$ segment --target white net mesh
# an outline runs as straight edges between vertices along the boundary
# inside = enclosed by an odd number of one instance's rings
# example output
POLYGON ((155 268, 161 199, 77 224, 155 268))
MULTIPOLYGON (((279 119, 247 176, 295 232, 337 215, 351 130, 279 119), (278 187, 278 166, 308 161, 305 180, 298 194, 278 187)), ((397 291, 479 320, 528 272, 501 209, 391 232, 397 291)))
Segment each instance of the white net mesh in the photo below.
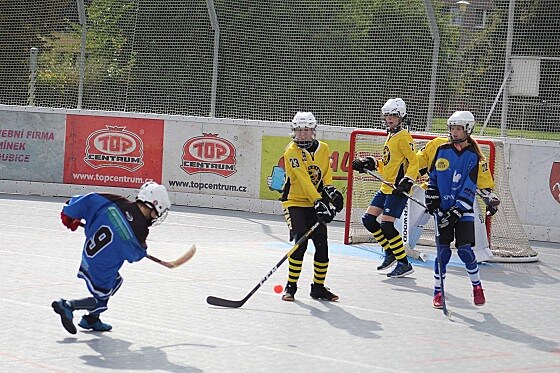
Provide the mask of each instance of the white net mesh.
POLYGON ((274 1, 250 0, 239 2, 220 0, 45 0, 39 5, 35 2, 0 1, 0 103, 25 105, 31 101, 36 106, 77 108, 79 94, 82 27, 79 21, 77 2, 84 1, 87 28, 82 108, 207 116, 214 100, 216 117, 268 120, 287 120, 298 110, 312 110, 323 124, 342 126, 371 127, 371 118, 377 117, 379 107, 390 97, 402 97, 410 107, 414 129, 423 130, 428 126, 435 132, 443 131, 442 120, 455 110, 471 110, 480 122, 489 117, 485 133, 536 138, 548 138, 559 131, 560 103, 557 93, 560 88, 560 0, 515 0, 510 50, 508 46, 509 0, 474 1, 464 10, 451 0, 396 0, 346 1, 332 0, 274 1), (37 74, 30 92, 30 50, 33 46, 38 52, 37 74), (209 7, 213 3, 217 16, 217 33, 212 29, 209 7), (507 100, 498 95, 510 63, 514 72, 509 75, 503 90, 507 100), (214 67, 217 72, 216 90, 212 87, 214 67), (437 25, 437 31, 430 27, 431 14, 437 25), (506 132, 500 134, 502 121, 506 132), (433 3, 433 13, 427 5, 433 3))
MULTIPOLYGON (((509 189, 504 156, 504 146, 502 142, 488 139, 477 139, 482 151, 488 159, 495 181, 495 192, 501 200, 498 211, 491 219, 487 225, 491 250, 494 255, 493 261, 515 261, 528 262, 536 260, 538 254, 530 247, 527 236, 521 224, 509 189)), ((349 174, 345 242, 352 244, 367 242, 375 242, 373 236, 364 228, 361 219, 375 193, 380 187, 380 183, 368 174, 361 174, 354 171, 349 174)), ((356 130, 351 134, 351 150, 353 158, 367 156, 380 158, 387 135, 386 132, 380 131, 356 130)), ((434 239, 435 235, 433 218, 424 228, 418 244, 433 246, 435 245, 434 239)), ((438 135, 417 134, 413 133, 416 150, 420 149, 424 144, 438 135)), ((485 211, 484 201, 478 196, 480 211, 485 211)))

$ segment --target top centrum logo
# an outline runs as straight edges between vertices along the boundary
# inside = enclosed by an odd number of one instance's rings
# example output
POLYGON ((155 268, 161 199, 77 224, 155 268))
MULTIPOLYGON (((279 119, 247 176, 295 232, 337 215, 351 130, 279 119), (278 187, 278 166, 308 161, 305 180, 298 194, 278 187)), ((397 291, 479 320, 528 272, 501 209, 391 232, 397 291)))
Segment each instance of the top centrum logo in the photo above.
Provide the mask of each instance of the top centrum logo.
POLYGON ((219 138, 217 134, 203 134, 203 136, 192 138, 185 142, 183 148, 182 163, 181 168, 189 174, 202 173, 212 173, 220 175, 227 178, 236 172, 235 166, 236 162, 235 155, 236 149, 229 141, 219 138))

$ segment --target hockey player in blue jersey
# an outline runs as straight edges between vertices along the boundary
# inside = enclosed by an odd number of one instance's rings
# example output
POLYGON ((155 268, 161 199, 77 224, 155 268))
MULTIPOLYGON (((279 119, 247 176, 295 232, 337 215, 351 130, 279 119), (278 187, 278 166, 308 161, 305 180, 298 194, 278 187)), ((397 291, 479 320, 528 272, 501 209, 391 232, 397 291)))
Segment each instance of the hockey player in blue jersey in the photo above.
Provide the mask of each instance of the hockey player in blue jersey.
POLYGON ((441 260, 441 274, 436 260, 434 267, 434 280, 435 278, 433 305, 436 308, 443 308, 441 289, 441 281, 445 279, 446 268, 451 256, 450 244, 455 240, 458 256, 465 265, 473 288, 474 304, 481 307, 486 301, 481 283, 478 265, 472 247, 475 243, 474 211, 472 206, 475 202, 479 162, 483 155, 476 141, 470 136, 474 128, 475 122, 473 114, 467 111, 457 111, 451 115, 447 122, 450 138, 450 142, 440 146, 437 150, 432 164, 429 171, 430 175, 426 195, 426 204, 428 211, 432 214, 436 213, 439 232, 439 245, 438 249, 441 260))
POLYGON ((73 320, 73 310, 87 310, 88 314, 83 316, 78 325, 82 328, 97 331, 110 331, 112 326, 100 320, 99 315, 107 309, 108 300, 119 288, 124 281, 118 272, 126 260, 131 263, 141 260, 147 253, 146 240, 150 226, 159 224, 165 219, 171 204, 165 187, 151 181, 141 186, 135 202, 124 197, 112 194, 92 193, 72 197, 64 207, 61 213, 62 223, 73 232, 81 225, 84 225, 86 239, 83 249, 81 264, 77 276, 85 280, 88 289, 92 297, 70 300, 61 299, 52 303, 53 310, 60 315, 63 327, 71 334, 77 333, 73 320))

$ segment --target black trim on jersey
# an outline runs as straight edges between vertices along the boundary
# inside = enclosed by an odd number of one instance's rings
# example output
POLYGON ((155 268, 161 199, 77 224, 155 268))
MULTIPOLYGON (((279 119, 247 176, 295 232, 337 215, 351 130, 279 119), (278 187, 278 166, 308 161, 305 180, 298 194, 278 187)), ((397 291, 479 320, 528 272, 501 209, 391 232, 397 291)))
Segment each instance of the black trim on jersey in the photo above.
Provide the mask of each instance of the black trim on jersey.
POLYGON ((103 197, 112 202, 119 208, 129 223, 135 235, 142 246, 146 247, 146 240, 149 232, 148 228, 151 222, 146 218, 138 206, 136 202, 133 202, 122 196, 105 193, 98 193, 103 197), (129 216, 133 217, 131 222, 129 216))
POLYGON ((280 201, 287 201, 290 190, 291 185, 290 180, 290 178, 288 177, 285 182, 280 201))

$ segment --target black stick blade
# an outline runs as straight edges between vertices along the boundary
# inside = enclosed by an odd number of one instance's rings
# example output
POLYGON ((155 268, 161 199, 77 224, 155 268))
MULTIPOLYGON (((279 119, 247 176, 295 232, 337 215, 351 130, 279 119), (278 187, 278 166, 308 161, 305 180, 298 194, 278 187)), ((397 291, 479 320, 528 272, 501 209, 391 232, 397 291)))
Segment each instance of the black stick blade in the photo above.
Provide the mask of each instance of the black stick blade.
POLYGON ((235 301, 212 296, 208 296, 206 300, 208 304, 216 306, 232 308, 238 308, 242 306, 245 302, 245 300, 235 301))

